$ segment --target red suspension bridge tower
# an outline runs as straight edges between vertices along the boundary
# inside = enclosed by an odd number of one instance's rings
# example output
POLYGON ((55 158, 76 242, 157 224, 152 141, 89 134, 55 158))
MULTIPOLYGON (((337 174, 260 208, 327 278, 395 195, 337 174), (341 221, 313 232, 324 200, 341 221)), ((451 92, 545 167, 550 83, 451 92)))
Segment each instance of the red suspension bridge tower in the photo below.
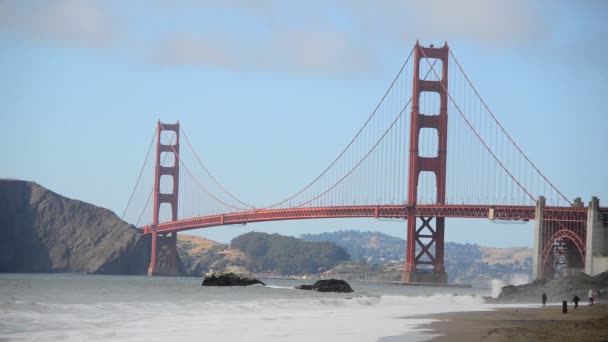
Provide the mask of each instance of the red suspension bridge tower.
POLYGON ((148 271, 148 275, 178 275, 177 262, 177 232, 169 232, 157 233, 156 228, 158 226, 160 209, 163 204, 168 204, 171 208, 171 217, 172 221, 178 220, 178 201, 179 179, 179 134, 180 130, 179 121, 175 124, 164 124, 159 121, 157 124, 157 142, 155 172, 153 196, 154 196, 152 241, 150 264, 148 271), (171 178, 172 190, 170 193, 161 193, 161 181, 164 177, 171 178), (173 140, 168 144, 161 144, 161 138, 166 131, 173 132, 175 141, 173 144, 173 140), (174 165, 167 166, 163 165, 163 161, 172 160, 174 165))
POLYGON ((426 171, 434 173, 436 181, 436 196, 437 204, 445 204, 446 182, 446 162, 448 117, 447 113, 448 65, 449 48, 447 42, 442 48, 424 47, 417 43, 414 50, 414 62, 412 106, 410 133, 408 196, 409 211, 407 217, 407 247, 405 271, 403 281, 410 282, 447 283, 447 276, 444 266, 444 239, 445 217, 415 217, 415 206, 418 200, 418 186, 421 172, 426 171), (420 132, 423 127, 437 130, 438 149, 436 156, 432 157, 425 157, 420 155, 420 132), (441 80, 423 80, 420 75, 420 64, 423 59, 434 59, 441 61, 442 69, 441 80), (438 112, 431 112, 421 113, 420 100, 422 92, 431 92, 438 93, 440 98, 438 112))

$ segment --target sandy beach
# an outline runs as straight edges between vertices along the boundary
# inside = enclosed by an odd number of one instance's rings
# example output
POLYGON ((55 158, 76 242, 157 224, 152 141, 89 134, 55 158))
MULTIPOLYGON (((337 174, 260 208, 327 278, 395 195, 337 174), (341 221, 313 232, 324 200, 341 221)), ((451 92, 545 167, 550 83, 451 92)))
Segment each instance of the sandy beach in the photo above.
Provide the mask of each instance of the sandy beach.
POLYGON ((423 328, 430 328, 434 333, 442 334, 431 341, 453 341, 457 342, 484 341, 608 341, 608 304, 598 304, 591 306, 583 304, 575 311, 573 304, 568 304, 568 314, 563 314, 561 306, 548 306, 544 308, 516 308, 500 309, 493 311, 452 313, 433 315, 432 318, 441 320, 429 324, 423 328))

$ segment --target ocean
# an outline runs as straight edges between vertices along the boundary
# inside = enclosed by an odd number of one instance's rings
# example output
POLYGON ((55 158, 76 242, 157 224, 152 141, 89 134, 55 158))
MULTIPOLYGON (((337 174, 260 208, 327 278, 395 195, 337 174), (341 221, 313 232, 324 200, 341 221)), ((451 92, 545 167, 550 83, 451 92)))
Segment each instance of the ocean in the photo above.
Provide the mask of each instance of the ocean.
POLYGON ((0 274, 0 341, 198 341, 212 339, 222 341, 335 341, 426 341, 435 336, 419 327, 431 319, 416 317, 420 315, 444 312, 489 310, 499 306, 484 304, 482 296, 491 295, 491 289, 407 286, 352 282, 355 292, 348 294, 322 293, 292 289, 294 285, 313 282, 300 280, 262 279, 268 286, 230 287, 202 287, 200 278, 83 275, 79 274, 0 274))

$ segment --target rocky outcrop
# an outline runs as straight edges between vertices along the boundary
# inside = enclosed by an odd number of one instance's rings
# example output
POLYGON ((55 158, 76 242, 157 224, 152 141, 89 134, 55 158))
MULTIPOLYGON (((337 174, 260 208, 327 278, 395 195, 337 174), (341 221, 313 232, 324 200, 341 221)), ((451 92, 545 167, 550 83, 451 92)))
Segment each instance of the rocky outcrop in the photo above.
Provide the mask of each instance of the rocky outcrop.
POLYGON ((503 287, 499 297, 490 302, 509 303, 513 303, 536 302, 540 303, 542 294, 546 294, 549 302, 571 301, 576 294, 582 299, 586 299, 589 290, 597 291, 608 287, 608 271, 594 277, 588 275, 584 273, 576 273, 560 278, 549 280, 537 280, 531 283, 517 286, 512 285, 503 287))
POLYGON ((212 272, 205 276, 203 281, 202 286, 245 286, 258 284, 265 285, 264 283, 257 279, 245 269, 241 267, 231 266, 217 272, 212 272))
POLYGON ((66 198, 42 187, 35 183, 16 180, 0 180, 0 272, 74 272, 108 274, 146 274, 149 261, 150 242, 148 237, 142 234, 133 226, 126 223, 109 210, 83 202, 66 198))
POLYGON ((296 289, 317 291, 320 292, 330 292, 347 293, 354 292, 350 286, 347 282, 343 280, 333 279, 326 279, 324 280, 320 280, 316 282, 312 285, 304 285, 296 286, 296 289))

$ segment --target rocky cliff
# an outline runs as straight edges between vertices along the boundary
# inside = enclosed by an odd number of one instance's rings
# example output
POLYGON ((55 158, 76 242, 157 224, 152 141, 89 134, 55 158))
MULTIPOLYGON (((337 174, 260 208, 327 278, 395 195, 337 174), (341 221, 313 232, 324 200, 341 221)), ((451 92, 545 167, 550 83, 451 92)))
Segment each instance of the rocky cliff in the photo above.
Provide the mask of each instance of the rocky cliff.
POLYGON ((75 272, 109 274, 146 274, 149 261, 150 242, 149 238, 138 232, 135 227, 126 223, 109 210, 79 201, 66 198, 42 187, 35 183, 16 180, 0 180, 0 272, 75 272))

